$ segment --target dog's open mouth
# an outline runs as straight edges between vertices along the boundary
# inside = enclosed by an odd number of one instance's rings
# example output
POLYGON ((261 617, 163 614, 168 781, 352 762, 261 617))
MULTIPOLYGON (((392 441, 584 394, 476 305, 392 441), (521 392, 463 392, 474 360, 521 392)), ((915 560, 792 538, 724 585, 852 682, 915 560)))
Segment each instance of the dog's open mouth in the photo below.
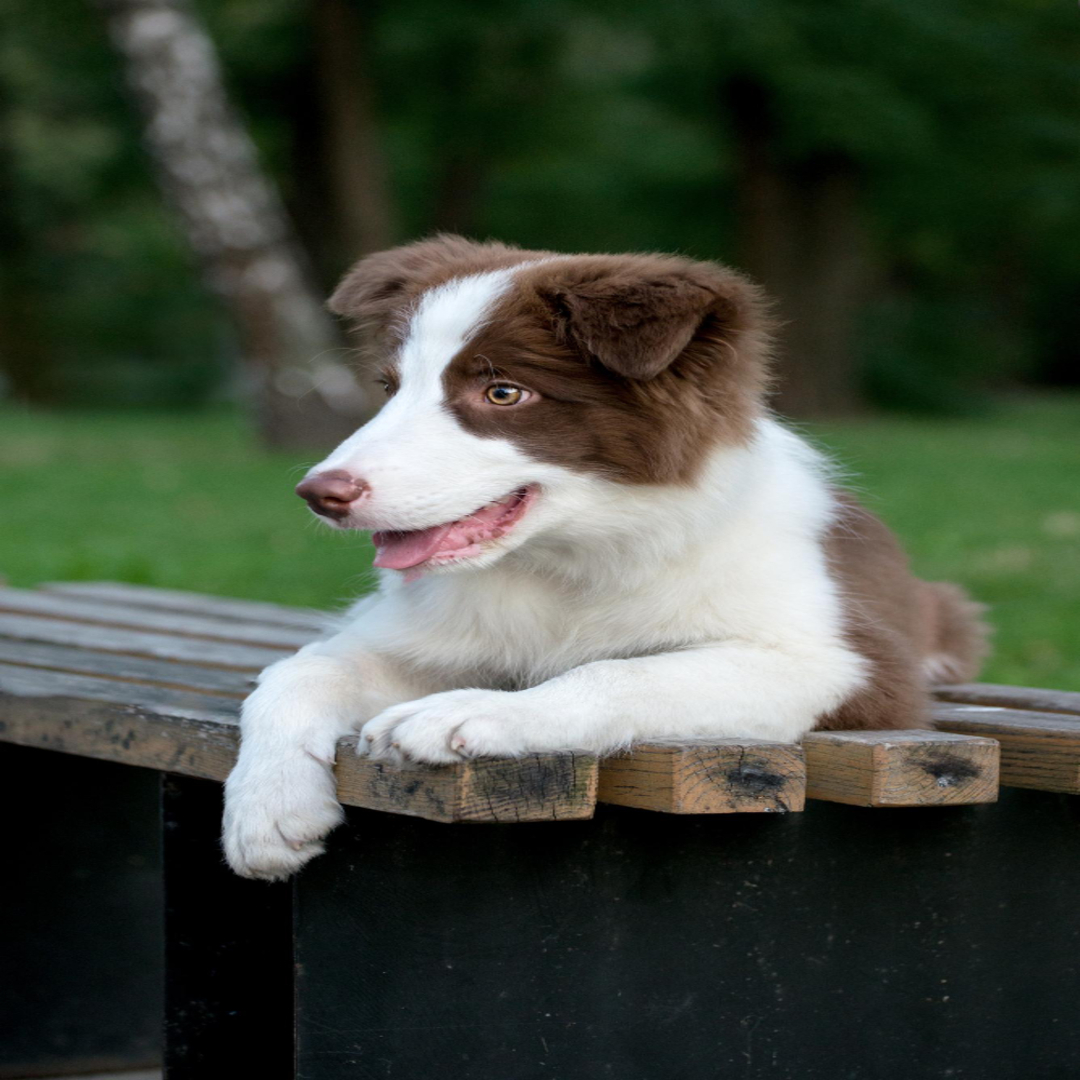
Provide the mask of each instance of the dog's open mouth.
POLYGON ((464 518, 445 524, 412 531, 378 531, 371 535, 377 551, 374 567, 408 571, 428 563, 434 565, 470 557, 480 553, 486 543, 506 535, 523 516, 538 491, 534 485, 518 489, 501 499, 486 505, 464 518))

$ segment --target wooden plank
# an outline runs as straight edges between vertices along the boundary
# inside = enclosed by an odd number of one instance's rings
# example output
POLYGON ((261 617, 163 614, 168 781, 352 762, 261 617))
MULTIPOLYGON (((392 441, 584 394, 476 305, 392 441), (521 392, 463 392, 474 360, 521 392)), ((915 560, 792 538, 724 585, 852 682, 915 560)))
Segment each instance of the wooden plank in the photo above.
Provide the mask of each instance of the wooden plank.
POLYGON ((1031 711, 1064 713, 1080 715, 1080 692, 1062 691, 994 684, 959 684, 935 687, 934 696, 941 701, 989 706, 998 706, 1031 711))
POLYGON ((1080 795, 1080 717, 1057 713, 957 704, 937 704, 931 713, 937 730, 994 738, 1001 745, 1001 783, 1009 786, 1080 795))
POLYGON ((248 671, 257 671, 292 653, 292 649, 277 649, 94 625, 38 616, 0 613, 0 637, 12 639, 58 644, 98 651, 159 658, 248 671))
POLYGON ((214 640, 282 648, 295 649, 314 639, 317 635, 307 630, 178 613, 163 612, 141 607, 127 607, 32 590, 0 589, 0 610, 17 614, 31 614, 87 623, 153 631, 214 640))
MULTIPOLYGON (((238 701, 198 693, 0 664, 0 741, 36 747, 222 781, 234 764, 239 740, 238 701)), ((340 743, 336 771, 339 798, 347 804, 446 822, 500 822, 569 820, 593 816, 597 777, 596 758, 578 754, 529 755, 524 758, 465 762, 459 765, 398 769, 355 756, 355 738, 340 743)))
POLYGON ((998 788, 998 746, 992 738, 974 738, 934 731, 900 730, 896 731, 870 731, 812 732, 802 740, 806 756, 807 797, 862 806, 889 807, 970 804, 996 801, 998 788))
POLYGON ((334 622, 337 614, 306 608, 292 607, 265 602, 218 597, 183 591, 123 583, 101 582, 53 582, 40 587, 50 592, 97 600, 103 602, 160 610, 237 619, 244 621, 283 626, 321 632, 334 622))
POLYGON ((625 753, 601 760, 597 799, 602 802, 677 814, 802 811, 805 800, 805 766, 800 746, 753 740, 729 740, 702 743, 670 744, 642 744, 625 753))
POLYGON ((179 689, 187 689, 230 696, 246 696, 255 686, 255 675, 245 672, 76 648, 60 645, 0 638, 0 662, 64 672, 159 685, 179 689))
POLYGON ((347 804, 445 822, 512 822, 570 820, 592 817, 597 796, 597 762, 594 756, 574 753, 533 754, 511 759, 483 759, 447 766, 410 765, 398 767, 355 756, 356 738, 338 743, 338 799, 347 804))
MULTIPOLYGON (((98 701, 129 708, 134 712, 150 710, 163 717, 179 720, 194 720, 231 727, 235 725, 239 714, 240 700, 188 691, 0 663, 0 694, 7 695, 0 700, 0 737, 5 741, 19 741, 7 738, 8 711, 17 711, 17 701, 24 699, 33 707, 40 698, 72 698, 83 702, 98 701)), ((140 760, 131 764, 144 764, 140 760)))

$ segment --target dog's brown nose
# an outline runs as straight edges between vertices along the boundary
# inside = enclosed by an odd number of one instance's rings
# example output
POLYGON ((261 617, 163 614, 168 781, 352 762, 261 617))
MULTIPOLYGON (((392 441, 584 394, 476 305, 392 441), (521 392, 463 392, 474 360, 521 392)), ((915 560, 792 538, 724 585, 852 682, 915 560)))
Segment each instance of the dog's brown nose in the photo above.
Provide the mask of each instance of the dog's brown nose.
POLYGON ((295 489, 297 495, 306 500, 313 511, 321 515, 337 519, 347 516, 350 506, 367 488, 366 484, 342 470, 332 470, 315 474, 304 479, 295 489))

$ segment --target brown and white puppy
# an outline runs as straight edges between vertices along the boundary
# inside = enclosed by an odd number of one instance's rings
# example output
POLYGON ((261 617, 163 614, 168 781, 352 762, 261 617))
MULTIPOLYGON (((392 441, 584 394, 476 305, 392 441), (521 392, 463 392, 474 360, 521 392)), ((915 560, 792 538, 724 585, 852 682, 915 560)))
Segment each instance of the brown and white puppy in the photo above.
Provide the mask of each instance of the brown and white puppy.
POLYGON ((924 723, 928 679, 973 677, 984 639, 975 608, 955 587, 918 582, 886 527, 834 486, 821 456, 766 409, 768 320, 759 291, 739 275, 716 265, 657 255, 566 256, 444 237, 368 257, 353 269, 330 301, 334 311, 375 328, 388 401, 380 413, 313 470, 298 489, 319 515, 338 528, 372 530, 382 576, 379 591, 356 605, 335 635, 268 669, 243 710, 241 758, 228 782, 224 840, 230 865, 249 877, 284 877, 321 850, 321 839, 340 819, 331 770, 338 738, 360 729, 362 751, 382 759, 448 763, 466 757, 570 749, 610 752, 639 740, 740 737, 795 741, 812 728, 900 728, 924 723))

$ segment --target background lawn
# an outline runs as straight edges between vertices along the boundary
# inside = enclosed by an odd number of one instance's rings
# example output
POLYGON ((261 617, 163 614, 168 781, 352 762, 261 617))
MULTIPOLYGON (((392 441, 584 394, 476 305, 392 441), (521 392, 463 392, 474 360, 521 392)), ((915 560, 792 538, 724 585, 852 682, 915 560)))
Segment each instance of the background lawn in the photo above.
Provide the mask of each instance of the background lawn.
MULTIPOLYGON (((290 490, 308 463, 262 451, 237 412, 66 414, 20 411, 9 406, 0 411, 0 487, 4 515, 0 533, 0 574, 17 587, 56 579, 119 580, 313 606, 337 605, 364 590, 370 579, 370 548, 365 536, 334 534, 313 520, 290 490)), ((808 429, 849 471, 850 483, 902 536, 922 577, 958 580, 991 606, 997 645, 986 679, 1080 690, 1080 397, 1059 397, 1005 402, 993 416, 967 419, 881 419, 808 429)))

